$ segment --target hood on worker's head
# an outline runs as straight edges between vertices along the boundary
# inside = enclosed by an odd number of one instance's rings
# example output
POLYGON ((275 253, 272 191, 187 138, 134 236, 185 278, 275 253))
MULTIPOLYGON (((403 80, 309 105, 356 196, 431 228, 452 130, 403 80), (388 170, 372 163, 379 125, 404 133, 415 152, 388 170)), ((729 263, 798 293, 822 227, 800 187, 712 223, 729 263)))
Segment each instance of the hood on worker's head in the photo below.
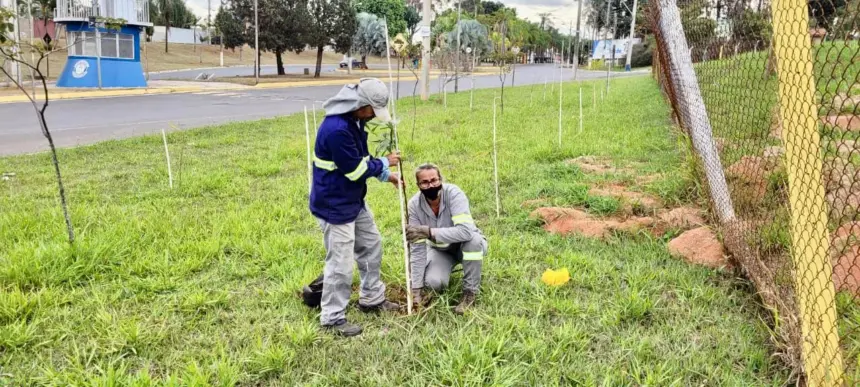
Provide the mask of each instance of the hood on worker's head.
POLYGON ((376 78, 361 78, 358 84, 348 84, 343 87, 337 95, 324 102, 323 106, 326 116, 338 115, 353 112, 365 106, 371 106, 377 118, 385 122, 391 122, 391 116, 388 110, 387 105, 389 101, 389 93, 388 89, 382 81, 376 78))

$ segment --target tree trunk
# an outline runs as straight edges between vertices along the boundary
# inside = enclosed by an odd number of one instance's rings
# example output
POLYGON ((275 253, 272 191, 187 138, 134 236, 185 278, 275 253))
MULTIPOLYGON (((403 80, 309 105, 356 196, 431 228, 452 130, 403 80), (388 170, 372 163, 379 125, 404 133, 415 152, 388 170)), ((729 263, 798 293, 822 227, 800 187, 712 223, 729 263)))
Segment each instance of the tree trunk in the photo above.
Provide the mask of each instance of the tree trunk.
POLYGON ((277 72, 278 75, 286 75, 282 58, 282 52, 278 51, 275 51, 276 60, 277 72))
POLYGON ((169 51, 169 32, 170 26, 169 21, 167 24, 166 22, 165 35, 165 53, 168 53, 169 51))
POLYGON ((74 243, 75 236, 68 208, 64 186, 61 175, 59 163, 55 146, 44 116, 44 112, 37 112, 39 121, 43 134, 46 138, 48 140, 52 156, 52 160, 58 185, 59 195, 67 230, 69 240, 69 244, 74 243))
POLYGON ((320 44, 317 48, 317 59, 315 71, 314 78, 319 78, 321 74, 321 70, 323 55, 324 50, 323 52, 324 46, 320 44))
POLYGON ((362 55, 362 63, 365 63, 366 65, 366 55, 362 55))

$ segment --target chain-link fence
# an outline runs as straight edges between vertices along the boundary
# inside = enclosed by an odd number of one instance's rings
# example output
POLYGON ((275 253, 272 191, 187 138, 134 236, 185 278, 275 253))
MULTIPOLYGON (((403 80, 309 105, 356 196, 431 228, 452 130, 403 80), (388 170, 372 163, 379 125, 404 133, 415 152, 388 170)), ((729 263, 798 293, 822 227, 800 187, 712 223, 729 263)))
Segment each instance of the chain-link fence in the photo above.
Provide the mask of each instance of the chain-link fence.
POLYGON ((758 290, 765 305, 773 312, 774 337, 778 354, 797 371, 800 384, 819 385, 860 384, 860 216, 860 116, 857 111, 860 104, 860 0, 766 1, 719 1, 715 2, 662 0, 650 2, 647 14, 657 42, 655 74, 672 105, 676 120, 690 138, 701 163, 702 177, 709 189, 712 209, 726 246, 758 290))

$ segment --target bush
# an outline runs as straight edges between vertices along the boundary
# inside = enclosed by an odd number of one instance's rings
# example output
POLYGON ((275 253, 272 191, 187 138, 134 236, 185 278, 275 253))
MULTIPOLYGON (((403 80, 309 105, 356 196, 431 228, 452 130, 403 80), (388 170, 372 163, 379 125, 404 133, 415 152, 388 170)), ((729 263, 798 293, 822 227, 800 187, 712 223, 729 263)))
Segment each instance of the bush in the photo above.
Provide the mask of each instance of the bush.
POLYGON ((635 44, 633 47, 631 59, 631 67, 637 68, 638 67, 647 67, 652 65, 653 57, 653 46, 646 42, 644 43, 635 44))

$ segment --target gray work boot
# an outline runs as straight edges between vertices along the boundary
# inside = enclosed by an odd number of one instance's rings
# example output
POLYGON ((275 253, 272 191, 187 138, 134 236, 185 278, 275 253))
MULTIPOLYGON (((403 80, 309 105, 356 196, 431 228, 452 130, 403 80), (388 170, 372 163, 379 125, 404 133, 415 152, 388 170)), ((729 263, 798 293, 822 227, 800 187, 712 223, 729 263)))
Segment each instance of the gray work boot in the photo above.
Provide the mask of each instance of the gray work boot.
POLYGON ((473 306, 476 300, 476 295, 473 291, 464 290, 461 301, 454 310, 455 314, 462 315, 469 309, 473 306))
POLYGON ((324 326, 325 329, 333 332, 336 334, 346 337, 351 337, 356 336, 362 333, 362 328, 357 325, 348 323, 346 320, 341 320, 336 323, 332 325, 328 325, 324 326))
POLYGON ((377 305, 373 306, 366 306, 359 304, 359 310, 365 313, 374 313, 382 311, 387 312, 395 312, 400 310, 402 306, 396 303, 386 300, 381 303, 377 305))

